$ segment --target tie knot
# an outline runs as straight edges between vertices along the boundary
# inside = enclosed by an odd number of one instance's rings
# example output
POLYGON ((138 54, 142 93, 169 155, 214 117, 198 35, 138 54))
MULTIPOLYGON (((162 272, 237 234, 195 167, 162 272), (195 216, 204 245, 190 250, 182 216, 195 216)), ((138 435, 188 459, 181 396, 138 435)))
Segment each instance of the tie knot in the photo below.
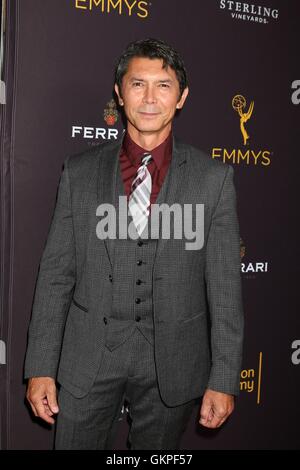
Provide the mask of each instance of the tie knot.
POLYGON ((141 162, 141 163, 143 166, 147 166, 150 162, 152 159, 152 157, 150 153, 146 152, 143 155, 141 162))

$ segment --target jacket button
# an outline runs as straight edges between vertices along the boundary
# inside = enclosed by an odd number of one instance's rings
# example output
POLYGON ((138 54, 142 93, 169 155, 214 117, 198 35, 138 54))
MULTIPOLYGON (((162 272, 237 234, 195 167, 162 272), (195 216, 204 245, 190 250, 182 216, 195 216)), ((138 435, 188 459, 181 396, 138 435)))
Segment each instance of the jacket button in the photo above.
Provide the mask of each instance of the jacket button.
POLYGON ((142 264, 142 260, 138 260, 137 263, 138 267, 139 266, 142 264))
POLYGON ((111 274, 109 274, 109 279, 111 283, 113 279, 111 274))
POLYGON ((141 299, 140 298, 136 298, 135 301, 135 303, 139 304, 141 301, 141 299))
POLYGON ((105 317, 104 316, 103 321, 106 325, 107 323, 107 318, 105 317))
POLYGON ((137 279, 136 282, 137 285, 139 285, 143 282, 139 279, 137 279))
POLYGON ((141 318, 140 316, 136 316, 135 320, 138 322, 142 319, 141 318))
POLYGON ((143 245, 143 241, 141 240, 140 240, 137 242, 138 246, 142 246, 143 245))

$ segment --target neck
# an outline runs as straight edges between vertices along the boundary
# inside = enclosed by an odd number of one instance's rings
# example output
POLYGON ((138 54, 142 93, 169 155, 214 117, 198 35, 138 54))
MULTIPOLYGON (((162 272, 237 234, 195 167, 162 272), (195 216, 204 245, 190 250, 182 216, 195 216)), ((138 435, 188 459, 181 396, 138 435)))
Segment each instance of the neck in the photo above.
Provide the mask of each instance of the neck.
POLYGON ((157 132, 143 132, 139 131, 135 128, 128 122, 127 131, 131 139, 139 146, 146 150, 151 151, 162 143, 168 136, 171 130, 171 124, 161 131, 157 132))

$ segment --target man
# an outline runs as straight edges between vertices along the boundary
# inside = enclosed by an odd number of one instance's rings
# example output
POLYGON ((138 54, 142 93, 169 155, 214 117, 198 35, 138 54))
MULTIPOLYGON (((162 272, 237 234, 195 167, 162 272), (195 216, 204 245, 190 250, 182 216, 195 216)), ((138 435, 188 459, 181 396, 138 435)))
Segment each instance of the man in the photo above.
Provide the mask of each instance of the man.
POLYGON ((199 423, 209 428, 216 428, 222 425, 234 409, 234 396, 238 394, 243 332, 243 314, 241 288, 239 248, 240 241, 232 167, 213 160, 193 147, 179 142, 172 134, 172 122, 177 109, 182 109, 188 94, 187 77, 182 59, 173 48, 159 40, 149 39, 130 43, 116 66, 115 91, 127 118, 127 129, 122 140, 105 144, 66 159, 59 187, 57 202, 47 242, 41 261, 33 308, 25 367, 25 377, 29 379, 27 397, 35 414, 50 424, 55 422, 53 416, 58 412, 55 449, 106 449, 112 445, 117 422, 124 399, 128 401, 132 422, 129 438, 131 449, 177 449, 198 397, 203 395, 199 423), (197 249, 187 249, 185 238, 172 237, 145 237, 145 228, 155 227, 150 215, 155 204, 163 204, 170 209, 174 204, 184 209, 184 204, 204 205, 203 245, 197 249), (129 215, 125 229, 135 227, 137 237, 106 237, 103 223, 113 222, 113 217, 99 219, 110 206, 121 212, 121 196, 125 197, 129 215), (57 403, 56 380, 60 385, 57 403))

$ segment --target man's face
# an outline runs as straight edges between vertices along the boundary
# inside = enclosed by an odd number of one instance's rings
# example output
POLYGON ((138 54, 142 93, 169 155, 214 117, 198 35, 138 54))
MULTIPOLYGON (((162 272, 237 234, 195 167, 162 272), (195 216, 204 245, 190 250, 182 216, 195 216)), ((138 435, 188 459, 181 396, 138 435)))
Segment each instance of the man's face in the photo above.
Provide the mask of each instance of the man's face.
POLYGON ((115 85, 115 90, 118 96, 120 105, 124 105, 125 114, 128 120, 128 129, 132 126, 139 132, 152 134, 171 129, 171 122, 177 109, 181 109, 184 103, 188 93, 188 88, 185 89, 180 99, 179 98, 180 93, 179 84, 175 71, 169 67, 162 69, 163 61, 159 59, 152 59, 136 57, 129 62, 127 71, 123 78, 122 82, 121 93, 117 85, 115 85))

